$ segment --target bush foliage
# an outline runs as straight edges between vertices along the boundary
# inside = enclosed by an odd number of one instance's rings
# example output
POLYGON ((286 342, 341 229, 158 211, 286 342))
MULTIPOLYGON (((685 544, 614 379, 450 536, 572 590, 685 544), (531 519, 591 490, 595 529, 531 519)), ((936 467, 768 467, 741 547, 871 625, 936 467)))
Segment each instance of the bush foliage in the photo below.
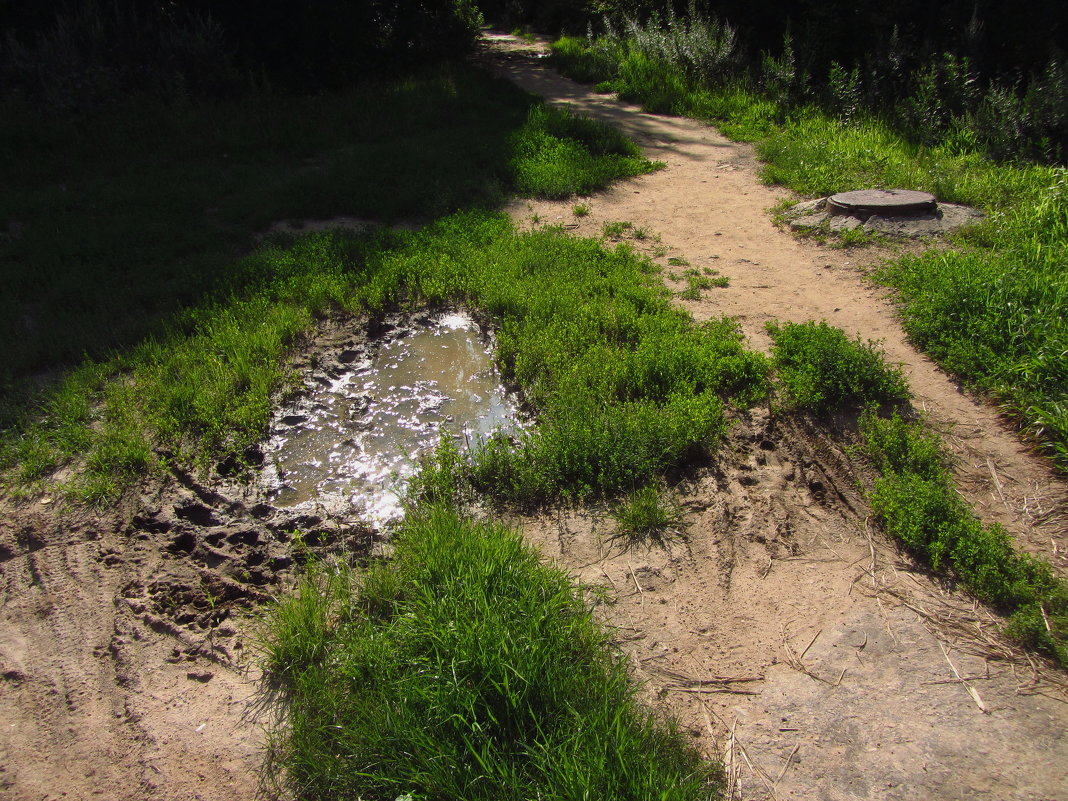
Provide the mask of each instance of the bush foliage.
POLYGON ((862 419, 864 447, 882 473, 871 495, 872 510, 889 532, 938 570, 950 570, 973 594, 1010 615, 1007 633, 1023 644, 1039 650, 1063 664, 1068 664, 1068 582, 1058 579, 1047 562, 1017 553, 1008 534, 997 524, 987 526, 978 520, 958 493, 936 437, 919 423, 907 421, 896 414, 884 419, 869 411, 862 419))
POLYGON ((908 400, 908 388, 901 370, 886 363, 874 343, 863 344, 860 339, 850 340, 841 329, 830 326, 825 322, 787 323, 782 325, 772 322, 766 325, 773 342, 772 363, 784 395, 791 406, 820 414, 835 411, 858 409, 871 403, 899 403, 908 400))

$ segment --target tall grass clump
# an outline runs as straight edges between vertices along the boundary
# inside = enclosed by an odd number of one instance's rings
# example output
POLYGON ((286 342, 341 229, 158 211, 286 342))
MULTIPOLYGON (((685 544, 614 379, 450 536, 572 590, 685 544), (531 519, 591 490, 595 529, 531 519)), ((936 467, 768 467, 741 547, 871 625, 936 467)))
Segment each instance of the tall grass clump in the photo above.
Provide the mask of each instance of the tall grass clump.
POLYGON ((636 703, 625 663, 563 572, 545 565, 517 533, 496 524, 467 521, 443 506, 426 506, 409 515, 394 538, 394 558, 357 572, 320 566, 303 577, 296 596, 280 602, 267 618, 265 682, 283 701, 284 718, 270 733, 269 775, 283 792, 310 799, 360 798, 515 799, 710 799, 720 796, 720 775, 670 723, 662 723, 636 703))
POLYGON ((639 148, 616 129, 604 123, 545 106, 533 106, 529 114, 527 124, 514 135, 512 166, 515 190, 522 195, 552 198, 564 198, 576 194, 585 195, 604 187, 613 181, 646 173, 664 165, 641 157, 639 148))
POLYGON ((778 383, 789 406, 819 414, 860 408, 872 402, 884 404, 900 403, 908 399, 907 385, 900 369, 887 364, 874 343, 849 339, 843 331, 824 322, 786 323, 782 325, 770 321, 766 327, 773 341, 772 362, 778 383))
POLYGON ((1036 649, 1064 665, 1068 663, 1068 583, 1056 576, 1046 561, 1017 553, 1008 534, 998 525, 983 525, 957 492, 938 438, 920 423, 907 421, 895 413, 891 418, 882 418, 870 411, 862 417, 863 447, 881 472, 871 494, 872 510, 891 535, 899 539, 910 551, 928 561, 935 570, 946 570, 977 597, 1009 615, 1006 635, 1024 645, 1036 649))
POLYGON ((612 509, 610 513, 616 524, 616 531, 612 538, 623 540, 626 545, 644 544, 663 544, 671 538, 681 536, 683 531, 682 510, 674 496, 666 489, 656 484, 648 484, 626 494, 612 509))

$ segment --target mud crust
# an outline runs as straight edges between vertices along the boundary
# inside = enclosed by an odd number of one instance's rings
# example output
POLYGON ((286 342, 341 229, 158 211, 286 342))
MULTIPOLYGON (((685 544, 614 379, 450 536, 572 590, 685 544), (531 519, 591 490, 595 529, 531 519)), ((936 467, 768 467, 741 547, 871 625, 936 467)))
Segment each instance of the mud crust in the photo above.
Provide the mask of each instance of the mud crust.
POLYGON ((255 616, 264 604, 290 587, 301 562, 314 555, 357 561, 374 554, 381 538, 369 528, 325 515, 293 515, 272 508, 245 488, 219 480, 207 485, 182 472, 160 486, 148 487, 117 510, 92 515, 79 510, 53 511, 35 502, 2 501, 4 525, 0 529, 0 575, 3 597, 0 657, 0 714, 7 725, 0 740, 0 797, 16 799, 90 798, 139 799, 243 799, 255 796, 261 734, 248 706, 254 687, 252 633, 255 616), (291 534, 299 529, 304 534, 299 544, 291 534))

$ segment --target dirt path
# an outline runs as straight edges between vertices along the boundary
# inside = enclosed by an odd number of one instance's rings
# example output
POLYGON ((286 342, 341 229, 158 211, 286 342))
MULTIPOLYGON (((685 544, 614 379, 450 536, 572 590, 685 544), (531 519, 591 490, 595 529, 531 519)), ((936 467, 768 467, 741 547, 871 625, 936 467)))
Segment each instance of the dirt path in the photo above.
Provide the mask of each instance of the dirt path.
MULTIPOLYGON (((176 625, 164 606, 181 615, 189 588, 207 588, 212 578, 177 560, 165 532, 138 531, 137 526, 118 522, 122 516, 57 521, 54 515, 5 502, 5 510, 17 509, 0 527, 0 799, 44 801, 99 798, 120 801, 235 801, 254 797, 259 759, 260 732, 246 716, 254 687, 242 668, 244 660, 212 651, 206 639, 176 625)), ((235 645, 235 637, 219 637, 219 642, 235 645)))
POLYGON ((958 481, 981 516, 1006 526, 1025 550, 1044 556, 1068 575, 1068 488, 1043 459, 1037 457, 990 404, 974 400, 906 340, 886 290, 864 280, 862 269, 894 254, 890 249, 843 250, 800 240, 772 224, 767 210, 793 193, 761 184, 752 147, 733 143, 708 126, 691 120, 642 113, 639 108, 592 91, 549 70, 541 57, 545 44, 526 42, 507 35, 491 34, 487 40, 490 67, 529 91, 620 128, 641 145, 647 158, 665 162, 667 169, 623 183, 605 193, 582 201, 591 212, 580 219, 571 212, 575 202, 520 201, 513 204, 512 215, 521 225, 562 223, 578 235, 600 236, 604 222, 626 221, 660 238, 658 242, 629 240, 651 254, 659 244, 668 252, 655 260, 666 266, 668 257, 683 258, 696 268, 714 268, 730 278, 730 287, 705 293, 701 301, 683 303, 698 320, 727 315, 736 319, 753 346, 765 349, 771 344, 763 328, 768 320, 792 321, 825 320, 850 334, 880 342, 890 360, 904 366, 917 406, 924 408, 959 460, 958 481))
MULTIPOLYGON (((649 700, 674 712, 709 752, 726 756, 739 798, 856 799, 1052 799, 1068 797, 1068 697, 1063 675, 1038 670, 992 635, 998 621, 903 558, 894 546, 868 528, 866 504, 857 489, 865 480, 823 435, 794 422, 757 415, 739 422, 717 464, 683 489, 688 537, 662 549, 624 551, 611 540, 612 522, 587 513, 559 513, 555 520, 521 520, 528 537, 583 581, 605 588, 611 600, 602 611, 637 664, 649 700)), ((562 78, 545 67, 543 44, 493 34, 482 57, 490 67, 537 95, 622 128, 667 168, 582 201, 590 213, 576 218, 572 202, 518 202, 510 210, 520 226, 562 225, 579 235, 600 236, 604 222, 628 221, 648 237, 628 240, 671 271, 668 258, 727 274, 731 285, 684 303, 697 320, 733 316, 755 347, 767 348, 766 320, 826 320, 851 334, 880 341, 892 361, 903 364, 914 396, 956 455, 959 486, 984 520, 1002 522, 1024 550, 1043 555, 1068 573, 1065 483, 1023 445, 994 409, 969 397, 906 340, 885 292, 864 279, 862 268, 893 254, 887 250, 844 251, 797 240, 771 223, 767 210, 790 193, 762 185, 751 147, 732 143, 701 123, 649 114, 562 78)))

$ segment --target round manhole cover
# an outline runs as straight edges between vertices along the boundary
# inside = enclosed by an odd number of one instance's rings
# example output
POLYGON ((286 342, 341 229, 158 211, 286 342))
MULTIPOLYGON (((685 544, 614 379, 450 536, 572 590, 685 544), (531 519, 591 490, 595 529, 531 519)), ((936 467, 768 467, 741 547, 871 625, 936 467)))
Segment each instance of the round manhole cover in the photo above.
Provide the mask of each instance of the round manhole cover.
POLYGON ((937 199, 929 193, 913 190, 891 189, 889 190, 859 190, 840 193, 831 196, 828 200, 828 209, 835 214, 844 214, 856 216, 917 216, 935 211, 937 199))

